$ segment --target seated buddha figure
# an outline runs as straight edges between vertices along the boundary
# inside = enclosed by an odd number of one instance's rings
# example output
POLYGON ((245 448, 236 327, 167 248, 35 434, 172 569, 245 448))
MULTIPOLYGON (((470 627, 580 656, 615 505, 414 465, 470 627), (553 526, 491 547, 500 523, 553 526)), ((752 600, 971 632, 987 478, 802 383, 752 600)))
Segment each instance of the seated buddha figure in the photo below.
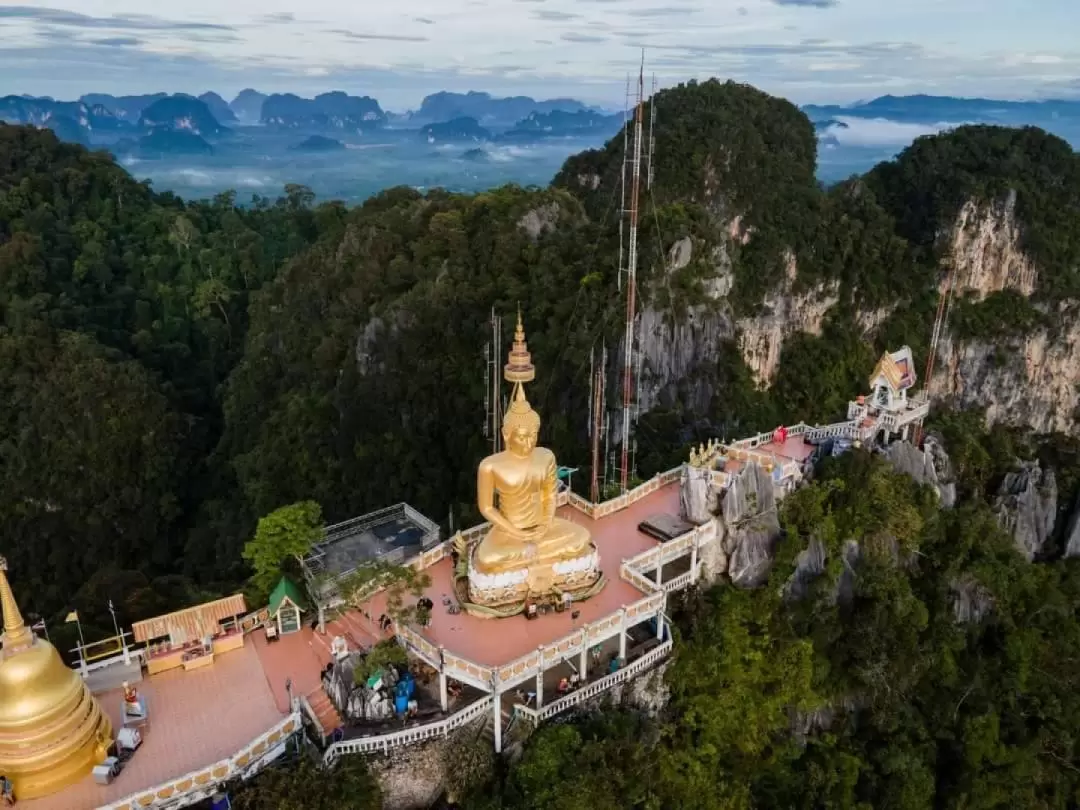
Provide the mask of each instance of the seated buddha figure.
POLYGON ((536 447, 541 419, 525 398, 523 387, 519 384, 515 388, 513 403, 503 419, 502 434, 506 449, 484 459, 478 469, 477 485, 479 510, 492 527, 476 549, 473 560, 476 571, 485 574, 497 574, 537 565, 556 563, 580 558, 592 552, 590 534, 586 528, 571 521, 556 517, 557 469, 555 456, 549 449, 536 447))

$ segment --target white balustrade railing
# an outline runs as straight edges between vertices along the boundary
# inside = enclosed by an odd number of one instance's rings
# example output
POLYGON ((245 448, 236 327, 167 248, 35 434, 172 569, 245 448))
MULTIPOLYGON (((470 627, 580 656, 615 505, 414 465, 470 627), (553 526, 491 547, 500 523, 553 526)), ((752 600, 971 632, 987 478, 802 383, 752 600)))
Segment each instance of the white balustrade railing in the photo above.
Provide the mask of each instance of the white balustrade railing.
POLYGON ((664 581, 662 585, 664 591, 668 593, 685 589, 692 585, 694 581, 694 571, 688 571, 679 575, 668 581, 664 581))
POLYGON ((332 766, 341 755, 387 752, 393 749, 415 744, 439 737, 446 737, 453 731, 481 717, 492 710, 494 697, 486 696, 444 720, 419 725, 384 734, 364 737, 334 743, 329 746, 323 756, 324 766, 332 766))
POLYGON ((618 671, 588 684, 561 698, 545 706, 533 715, 538 714, 540 720, 547 720, 601 694, 615 686, 635 677, 669 654, 674 643, 669 639, 618 671))
POLYGON ((276 748, 301 729, 302 723, 299 712, 294 712, 255 739, 233 756, 190 772, 182 776, 136 792, 116 802, 100 806, 97 810, 152 810, 156 808, 168 808, 173 810, 194 804, 208 797, 219 784, 242 776, 247 777, 258 771, 267 763, 266 758, 276 748))

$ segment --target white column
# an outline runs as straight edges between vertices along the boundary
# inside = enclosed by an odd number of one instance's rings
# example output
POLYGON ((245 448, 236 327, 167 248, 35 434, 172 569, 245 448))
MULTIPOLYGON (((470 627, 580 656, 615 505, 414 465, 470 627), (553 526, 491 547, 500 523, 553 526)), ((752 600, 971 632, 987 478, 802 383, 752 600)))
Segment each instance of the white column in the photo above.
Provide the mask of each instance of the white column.
POLYGON ((538 712, 542 708, 543 702, 543 697, 544 677, 545 671, 543 659, 543 647, 538 648, 539 667, 535 680, 535 685, 536 699, 535 708, 538 712))
POLYGON ((318 607, 318 629, 321 635, 326 633, 325 610, 324 605, 320 603, 318 607))
POLYGON ((658 556, 658 560, 656 568, 656 583, 658 587, 662 587, 662 574, 663 560, 662 549, 658 556))
POLYGON ((692 539, 691 548, 691 583, 696 583, 698 576, 697 553, 699 536, 696 532, 692 539))
POLYGON ((663 617, 666 606, 666 592, 656 615, 657 623, 657 639, 663 641, 664 625, 663 617))
POLYGON ((443 658, 444 654, 444 649, 440 646, 439 651, 440 655, 439 678, 439 683, 441 707, 444 713, 448 711, 448 700, 447 677, 445 671, 445 666, 443 658))
POLYGON ((626 657, 626 642, 627 632, 625 607, 620 610, 619 654, 620 661, 625 661, 626 657))
POLYGON ((494 749, 497 754, 501 753, 502 741, 502 717, 501 694, 500 685, 498 681, 498 673, 493 673, 493 695, 494 699, 493 703, 494 737, 494 749))
POLYGON ((582 643, 579 655, 579 674, 582 682, 587 681, 588 665, 588 627, 587 625, 582 629, 583 635, 582 643))

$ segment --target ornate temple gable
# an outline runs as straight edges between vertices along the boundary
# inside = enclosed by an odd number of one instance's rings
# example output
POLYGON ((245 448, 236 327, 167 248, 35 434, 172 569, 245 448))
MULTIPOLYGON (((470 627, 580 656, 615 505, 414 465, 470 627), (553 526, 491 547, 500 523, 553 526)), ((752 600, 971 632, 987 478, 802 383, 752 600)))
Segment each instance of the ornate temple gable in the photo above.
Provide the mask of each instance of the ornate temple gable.
POLYGON ((882 356, 870 377, 870 389, 876 390, 885 384, 894 395, 913 387, 916 381, 912 352, 909 347, 905 346, 899 350, 891 353, 887 352, 882 356))

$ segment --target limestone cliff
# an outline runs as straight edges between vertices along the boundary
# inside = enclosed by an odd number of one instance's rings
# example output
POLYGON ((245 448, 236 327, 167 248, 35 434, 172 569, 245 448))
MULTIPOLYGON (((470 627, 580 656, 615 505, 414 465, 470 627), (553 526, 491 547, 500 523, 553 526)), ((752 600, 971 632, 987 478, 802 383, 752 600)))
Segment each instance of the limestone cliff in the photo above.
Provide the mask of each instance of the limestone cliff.
POLYGON ((839 299, 839 285, 835 283, 818 285, 806 291, 795 292, 798 271, 795 256, 789 252, 786 259, 784 282, 765 297, 763 313, 754 317, 739 319, 736 324, 740 352, 758 385, 766 388, 771 383, 779 364, 781 350, 787 337, 800 332, 819 336, 826 315, 839 299))
POLYGON ((962 206, 952 230, 950 252, 954 269, 953 274, 954 294, 971 293, 981 301, 994 291, 1014 290, 1028 297, 1035 292, 1038 275, 1034 262, 1020 249, 1021 229, 1016 217, 1016 191, 1010 191, 1004 198, 987 205, 980 205, 971 199, 962 206))
POLYGON ((948 335, 940 342, 937 366, 929 389, 934 398, 964 408, 986 408, 988 422, 1027 426, 1039 432, 1076 433, 1075 415, 1080 407, 1080 321, 1076 320, 1073 304, 1063 304, 1054 315, 1061 328, 1055 330, 1042 328, 1020 339, 960 341, 948 335))
POLYGON ((734 284, 732 248, 752 238, 736 217, 719 230, 722 240, 704 256, 695 256, 695 250, 702 250, 687 236, 674 244, 664 271, 655 283, 656 290, 638 316, 638 332, 642 357, 640 403, 643 412, 658 406, 670 406, 677 398, 695 412, 707 411, 715 390, 715 368, 721 344, 735 339, 741 356, 759 386, 768 388, 776 372, 784 342, 796 333, 820 334, 825 317, 839 299, 839 284, 821 284, 807 290, 799 290, 796 258, 788 252, 783 282, 764 297, 761 314, 736 319, 727 298, 734 284), (675 299, 670 292, 674 277, 692 265, 699 281, 699 302, 672 305, 675 299))
MULTIPOLYGON (((932 396, 956 406, 986 408, 988 422, 1028 426, 1039 432, 1075 433, 1075 415, 1080 407, 1080 321, 1076 318, 1077 302, 1066 301, 1047 311, 1051 327, 1041 327, 1021 337, 966 340, 957 338, 948 329, 939 344, 935 373, 929 387, 932 396)), ((962 207, 948 238, 946 261, 953 265, 954 295, 981 301, 992 293, 1009 291, 1030 297, 1035 291, 1039 273, 1035 264, 1022 248, 1021 229, 1016 217, 1016 194, 1010 193, 993 204, 979 206, 971 200, 962 207)), ((945 292, 946 277, 943 273, 941 292, 945 292)))

